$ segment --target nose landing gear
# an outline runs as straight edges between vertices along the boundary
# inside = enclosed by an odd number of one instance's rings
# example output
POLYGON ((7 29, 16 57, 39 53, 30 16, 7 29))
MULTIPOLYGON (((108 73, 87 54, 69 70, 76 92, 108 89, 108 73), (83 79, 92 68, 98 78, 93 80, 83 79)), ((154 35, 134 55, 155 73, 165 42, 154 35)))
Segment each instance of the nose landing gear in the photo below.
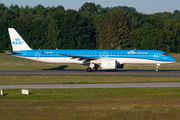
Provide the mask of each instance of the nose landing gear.
POLYGON ((161 64, 156 64, 156 72, 160 71, 159 70, 159 66, 161 66, 161 64))

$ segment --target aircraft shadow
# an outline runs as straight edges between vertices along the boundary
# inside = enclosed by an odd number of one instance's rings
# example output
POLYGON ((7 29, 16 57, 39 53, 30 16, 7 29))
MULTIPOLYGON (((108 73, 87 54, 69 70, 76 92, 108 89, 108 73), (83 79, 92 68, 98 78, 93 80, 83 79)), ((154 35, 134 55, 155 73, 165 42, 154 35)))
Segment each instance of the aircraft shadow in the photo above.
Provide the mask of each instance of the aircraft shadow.
MULTIPOLYGON (((63 65, 58 67, 47 69, 41 69, 44 70, 57 70, 70 71, 87 71, 85 69, 83 70, 70 69, 66 70, 64 69, 68 67, 68 65, 63 65)), ((138 72, 143 71, 156 71, 154 70, 100 70, 102 69, 95 71, 91 71, 94 72, 122 72, 135 71, 140 71, 138 72)), ((180 71, 180 70, 158 70, 162 72, 165 71, 180 71)))

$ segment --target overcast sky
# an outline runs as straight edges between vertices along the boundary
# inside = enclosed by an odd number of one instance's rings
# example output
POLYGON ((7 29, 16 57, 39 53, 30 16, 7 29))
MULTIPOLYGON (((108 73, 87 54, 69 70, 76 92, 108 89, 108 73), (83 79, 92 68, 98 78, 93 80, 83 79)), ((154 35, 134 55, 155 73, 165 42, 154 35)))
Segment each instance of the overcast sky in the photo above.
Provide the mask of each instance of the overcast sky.
POLYGON ((11 4, 25 7, 27 5, 31 7, 33 7, 39 4, 43 5, 45 7, 49 7, 61 5, 67 10, 68 9, 80 10, 78 9, 86 2, 93 2, 93 3, 101 5, 103 7, 108 7, 123 6, 134 7, 139 12, 147 14, 151 14, 159 12, 174 12, 174 10, 180 10, 180 0, 0 0, 0 3, 2 3, 6 6, 9 7, 11 4))

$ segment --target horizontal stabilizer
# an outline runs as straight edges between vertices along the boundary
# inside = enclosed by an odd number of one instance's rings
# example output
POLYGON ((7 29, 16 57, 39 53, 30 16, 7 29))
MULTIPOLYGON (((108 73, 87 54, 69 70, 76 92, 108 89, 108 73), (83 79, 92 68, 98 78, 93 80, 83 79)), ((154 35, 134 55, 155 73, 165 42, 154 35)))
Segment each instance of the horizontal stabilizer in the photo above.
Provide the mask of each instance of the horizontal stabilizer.
POLYGON ((5 53, 10 55, 15 54, 23 54, 21 53, 10 51, 4 51, 5 53))

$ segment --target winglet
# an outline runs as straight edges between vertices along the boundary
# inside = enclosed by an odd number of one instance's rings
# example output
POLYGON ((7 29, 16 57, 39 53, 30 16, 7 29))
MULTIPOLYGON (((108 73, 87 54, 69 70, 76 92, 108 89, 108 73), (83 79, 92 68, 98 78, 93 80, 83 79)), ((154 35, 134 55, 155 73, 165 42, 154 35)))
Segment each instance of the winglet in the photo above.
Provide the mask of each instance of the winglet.
POLYGON ((23 39, 17 32, 14 28, 8 28, 9 33, 11 41, 11 46, 12 44, 13 51, 26 50, 32 50, 23 39))

